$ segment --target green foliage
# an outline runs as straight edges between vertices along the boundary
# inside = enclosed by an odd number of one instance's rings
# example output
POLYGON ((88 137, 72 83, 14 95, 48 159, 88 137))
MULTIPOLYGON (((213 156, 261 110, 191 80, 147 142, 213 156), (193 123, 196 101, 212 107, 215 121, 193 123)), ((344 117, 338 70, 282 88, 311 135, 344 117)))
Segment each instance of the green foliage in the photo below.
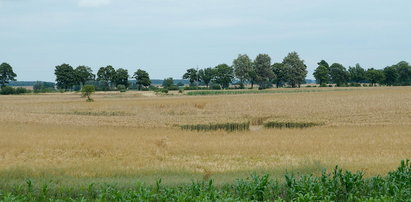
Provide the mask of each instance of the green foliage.
POLYGON ((358 64, 357 63, 355 67, 350 67, 348 68, 349 76, 349 80, 353 82, 358 83, 366 81, 366 71, 358 64))
POLYGON ((138 90, 142 90, 143 85, 146 88, 150 86, 151 85, 151 81, 148 72, 145 71, 141 69, 139 69, 134 73, 133 78, 137 79, 136 80, 136 82, 138 86, 138 90))
POLYGON ((240 80, 240 84, 241 88, 243 88, 246 81, 251 81, 252 77, 251 76, 251 72, 253 72, 253 63, 249 57, 245 53, 244 55, 240 54, 235 60, 234 58, 233 64, 234 72, 236 77, 240 80))
POLYGON ((329 82, 330 78, 329 73, 330 73, 329 68, 325 67, 327 66, 319 65, 315 70, 313 74, 318 84, 319 82, 320 86, 323 85, 324 85, 329 82))
POLYGON ((162 85, 163 88, 167 88, 167 89, 173 86, 174 86, 174 81, 172 77, 171 77, 164 79, 162 85))
POLYGON ((91 102, 95 101, 91 98, 92 93, 96 92, 95 91, 95 87, 92 85, 84 85, 82 89, 81 88, 82 97, 87 97, 87 101, 86 99, 87 102, 91 102))
POLYGON ((194 181, 190 184, 170 186, 163 185, 161 179, 150 185, 138 183, 132 188, 123 188, 109 184, 101 185, 92 183, 88 186, 82 187, 62 187, 50 184, 42 184, 38 185, 28 179, 21 185, 8 188, 0 188, 0 201, 409 201, 411 197, 411 167, 410 160, 402 161, 399 167, 394 171, 390 171, 385 177, 377 176, 365 179, 363 172, 352 172, 343 170, 337 166, 330 172, 323 171, 320 176, 304 175, 297 177, 292 174, 285 174, 283 182, 274 180, 268 175, 260 175, 253 174, 245 179, 239 179, 232 183, 219 186, 214 185, 214 181, 210 179, 199 181, 194 181))
POLYGON ((71 66, 68 64, 63 64, 55 67, 55 73, 57 85, 57 88, 64 90, 72 89, 75 84, 76 86, 77 80, 76 73, 72 66, 71 66))
POLYGON ((271 83, 272 80, 275 79, 275 75, 271 66, 271 59, 269 55, 265 54, 259 54, 254 61, 253 65, 256 76, 255 83, 256 81, 259 85, 260 90, 261 89, 265 89, 269 87, 267 84, 271 83))
POLYGON ((109 65, 105 67, 101 67, 98 71, 97 74, 97 80, 100 81, 106 81, 110 89, 115 82, 116 76, 116 70, 110 65, 109 65))
POLYGON ((234 78, 234 69, 226 64, 220 64, 215 67, 214 73, 214 83, 218 84, 222 87, 220 88, 228 88, 230 83, 231 83, 234 78))
POLYGON ((185 79, 189 79, 190 85, 191 86, 196 86, 195 83, 199 81, 199 77, 198 70, 193 68, 187 69, 187 72, 184 74, 182 78, 185 79))
POLYGON ((5 86, 1 87, 1 89, 0 94, 5 95, 9 95, 16 94, 16 91, 13 87, 9 86, 5 86))
POLYGON ((240 131, 249 130, 250 123, 248 122, 246 123, 233 123, 213 124, 206 124, 188 125, 184 125, 180 126, 181 129, 186 130, 203 131, 207 131, 224 130, 229 132, 240 131))
POLYGON ((5 87, 1 87, 0 92, 1 95, 16 95, 20 94, 31 93, 32 91, 25 88, 21 87, 14 88, 10 86, 3 86, 5 87))
POLYGON ((289 85, 294 88, 295 87, 300 87, 301 84, 305 83, 305 79, 307 74, 307 68, 303 60, 299 58, 299 56, 297 52, 290 52, 283 60, 283 64, 286 70, 286 74, 285 79, 289 85))
POLYGON ((322 123, 306 122, 280 122, 272 121, 263 124, 265 128, 300 128, 306 128, 311 127, 324 125, 322 123))
POLYGON ((51 82, 46 82, 36 81, 33 86, 33 89, 34 93, 42 93, 51 92, 55 92, 55 84, 51 82))
POLYGON ((0 64, 0 87, 4 87, 10 81, 16 81, 15 77, 17 77, 17 76, 13 71, 12 67, 7 63, 4 63, 0 64))
POLYGON ((117 86, 117 90, 119 90, 121 92, 126 92, 127 90, 126 86, 121 84, 120 84, 118 85, 117 86))
POLYGON ((213 68, 207 68, 203 69, 200 69, 198 73, 199 77, 199 81, 203 82, 207 87, 208 87, 211 81, 215 76, 215 69, 213 68))
POLYGON ((286 69, 284 64, 282 63, 275 63, 272 65, 272 69, 274 73, 276 76, 274 80, 275 83, 277 88, 278 88, 284 85, 287 81, 286 77, 287 73, 287 69, 286 69))
POLYGON ((335 63, 330 66, 330 73, 331 81, 337 85, 338 86, 340 86, 347 83, 349 79, 349 74, 345 67, 343 65, 336 63, 335 63))
POLYGON ((384 84, 389 85, 389 86, 396 85, 398 84, 399 76, 399 72, 398 72, 396 67, 394 66, 385 67, 383 71, 385 76, 384 84))
POLYGON ((92 73, 92 69, 90 67, 84 66, 79 66, 74 70, 76 78, 76 82, 81 85, 83 85, 87 82, 85 81, 93 80, 95 79, 95 75, 92 73))
POLYGON ((123 85, 127 88, 129 86, 129 82, 128 81, 129 77, 128 70, 121 68, 120 68, 116 70, 114 83, 117 85, 123 85))
POLYGON ((371 83, 372 86, 374 86, 374 84, 378 83, 382 84, 385 79, 385 76, 383 71, 381 70, 377 70, 372 68, 367 70, 366 75, 367 80, 371 83))

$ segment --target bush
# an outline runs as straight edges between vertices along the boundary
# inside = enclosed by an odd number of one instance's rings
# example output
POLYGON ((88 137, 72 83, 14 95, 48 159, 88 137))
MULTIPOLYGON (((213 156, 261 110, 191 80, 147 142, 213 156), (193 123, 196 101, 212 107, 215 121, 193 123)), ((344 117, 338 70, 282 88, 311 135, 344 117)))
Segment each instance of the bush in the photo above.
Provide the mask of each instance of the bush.
POLYGON ((9 95, 16 94, 16 92, 14 88, 9 86, 5 86, 1 88, 1 90, 0 94, 5 95, 9 95))
POLYGON ((180 88, 176 85, 172 85, 166 88, 171 91, 175 90, 179 90, 180 88))
POLYGON ((217 84, 211 84, 210 87, 210 89, 217 90, 221 90, 221 86, 217 84))
POLYGON ((121 92, 126 92, 127 89, 125 85, 119 84, 121 85, 117 85, 117 89, 121 92))
POLYGON ((87 100, 85 101, 89 102, 93 102, 94 100, 90 97, 93 92, 94 94, 95 90, 95 86, 91 85, 85 85, 81 90, 82 93, 82 97, 87 97, 87 100))
POLYGON ((18 94, 22 94, 27 93, 30 91, 28 89, 21 87, 19 87, 15 89, 15 93, 18 94))

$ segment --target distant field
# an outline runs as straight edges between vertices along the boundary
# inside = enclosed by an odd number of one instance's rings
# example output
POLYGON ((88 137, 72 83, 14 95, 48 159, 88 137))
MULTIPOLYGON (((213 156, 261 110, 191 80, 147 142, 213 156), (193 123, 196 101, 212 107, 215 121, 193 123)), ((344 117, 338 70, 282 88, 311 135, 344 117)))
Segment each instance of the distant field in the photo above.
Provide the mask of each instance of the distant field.
POLYGON ((182 95, 161 96, 145 92, 129 92, 125 93, 111 92, 92 95, 96 102, 88 103, 76 93, 6 96, 0 96, 0 178, 4 184, 20 183, 26 178, 70 184, 97 182, 113 182, 123 185, 132 184, 137 180, 153 183, 157 178, 162 178, 164 183, 172 184, 190 182, 194 179, 214 178, 217 183, 225 183, 237 178, 249 176, 250 173, 268 173, 275 177, 281 177, 287 172, 320 174, 322 168, 332 169, 337 164, 346 169, 355 170, 363 170, 367 176, 381 174, 396 168, 401 160, 411 157, 411 87, 376 87, 374 88, 346 88, 334 92, 327 88, 304 92, 289 92, 285 93, 275 89, 267 93, 255 94, 192 96, 182 95), (180 125, 216 124, 220 123, 250 123, 249 130, 228 132, 224 130, 209 131, 181 130, 180 125), (269 122, 278 123, 322 123, 313 127, 297 129, 264 128, 263 124, 269 122))

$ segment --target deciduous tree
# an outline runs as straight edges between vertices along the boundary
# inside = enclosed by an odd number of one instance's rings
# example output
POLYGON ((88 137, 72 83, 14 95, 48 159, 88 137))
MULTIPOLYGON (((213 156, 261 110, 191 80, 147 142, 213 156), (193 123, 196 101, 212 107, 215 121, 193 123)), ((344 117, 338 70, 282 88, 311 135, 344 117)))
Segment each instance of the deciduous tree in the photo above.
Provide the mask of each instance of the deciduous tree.
POLYGON ((57 85, 58 88, 61 89, 67 90, 68 89, 72 89, 73 86, 76 85, 77 81, 75 70, 74 71, 73 67, 68 64, 63 64, 55 67, 55 73, 57 85))
POLYGON ((136 82, 138 86, 138 89, 141 90, 143 86, 146 87, 150 86, 151 85, 151 81, 148 72, 145 71, 141 69, 139 69, 134 73, 133 78, 137 79, 136 80, 136 82))
POLYGON ((228 88, 234 77, 234 69, 226 64, 220 64, 215 67, 215 73, 214 82, 218 84, 223 88, 228 88))
POLYGON ((271 59, 269 55, 265 54, 259 54, 254 61, 253 65, 256 76, 256 81, 259 85, 261 90, 262 89, 269 87, 268 86, 275 77, 275 75, 271 67, 271 59))
POLYGON ((240 54, 235 60, 234 58, 233 64, 234 72, 236 77, 240 80, 240 84, 241 88, 243 88, 246 81, 250 81, 252 79, 251 76, 253 69, 253 63, 249 57, 245 54, 240 54))
POLYGON ((293 88, 298 86, 298 87, 305 82, 305 80, 307 73, 307 68, 303 61, 299 56, 297 52, 291 52, 284 58, 282 63, 286 69, 286 77, 287 83, 293 87, 293 88))
POLYGON ((349 74, 345 67, 342 65, 338 63, 335 63, 330 66, 330 73, 331 81, 337 85, 337 86, 341 86, 343 84, 347 84, 347 83, 349 79, 349 74))
POLYGON ((183 76, 182 78, 185 79, 189 79, 190 85, 191 86, 195 86, 195 81, 196 83, 199 79, 198 70, 193 68, 189 68, 191 69, 187 69, 187 71, 183 76))
POLYGON ((17 77, 16 73, 13 72, 12 66, 7 63, 2 63, 0 66, 0 86, 3 87, 10 81, 16 81, 15 77, 17 77))

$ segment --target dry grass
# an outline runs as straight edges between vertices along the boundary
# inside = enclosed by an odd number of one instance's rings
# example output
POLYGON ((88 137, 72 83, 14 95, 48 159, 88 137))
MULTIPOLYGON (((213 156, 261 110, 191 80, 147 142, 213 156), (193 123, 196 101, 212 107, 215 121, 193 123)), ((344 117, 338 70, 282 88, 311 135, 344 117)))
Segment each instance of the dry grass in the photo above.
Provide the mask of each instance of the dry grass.
POLYGON ((224 179, 226 175, 234 178, 251 171, 271 172, 279 174, 289 170, 295 170, 303 172, 319 172, 322 167, 330 168, 337 164, 349 169, 366 171, 369 175, 382 174, 395 168, 400 160, 411 157, 411 87, 398 87, 396 88, 363 88, 350 91, 332 92, 210 96, 197 97, 177 96, 146 96, 131 92, 123 93, 102 93, 94 95, 95 103, 87 103, 77 94, 58 94, 15 96, 0 96, 0 179, 12 179, 30 177, 58 177, 91 178, 177 175, 181 173, 195 173, 206 179, 213 177, 224 179), (249 121, 258 125, 266 121, 300 121, 325 123, 325 126, 297 130, 293 129, 262 129, 228 133, 223 131, 207 132, 183 131, 173 126, 184 124, 198 124, 236 122, 249 121))

